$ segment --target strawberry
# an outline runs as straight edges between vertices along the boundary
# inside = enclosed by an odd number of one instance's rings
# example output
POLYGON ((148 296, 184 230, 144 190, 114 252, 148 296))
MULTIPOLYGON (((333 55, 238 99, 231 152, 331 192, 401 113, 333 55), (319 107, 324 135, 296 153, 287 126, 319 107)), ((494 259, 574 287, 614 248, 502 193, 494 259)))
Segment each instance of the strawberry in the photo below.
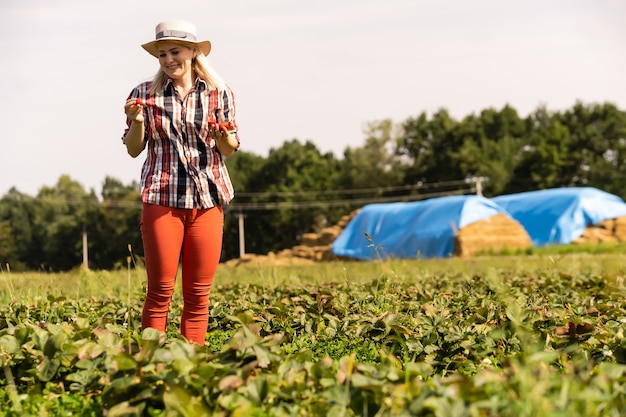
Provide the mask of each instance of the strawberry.
POLYGON ((218 123, 216 121, 210 120, 209 123, 210 127, 214 128, 215 127, 216 127, 221 130, 227 131, 233 129, 234 127, 233 123, 229 121, 228 122, 224 122, 218 123))
POLYGON ((219 128, 223 130, 229 130, 233 129, 234 126, 233 126, 232 122, 228 121, 230 122, 224 122, 219 124, 219 128))

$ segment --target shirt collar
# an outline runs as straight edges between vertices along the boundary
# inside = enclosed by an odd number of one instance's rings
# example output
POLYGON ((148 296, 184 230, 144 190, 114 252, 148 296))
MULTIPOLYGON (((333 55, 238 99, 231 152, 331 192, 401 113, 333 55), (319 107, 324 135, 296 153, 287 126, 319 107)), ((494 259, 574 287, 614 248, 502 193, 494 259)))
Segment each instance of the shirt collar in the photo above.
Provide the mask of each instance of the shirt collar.
MULTIPOLYGON (((196 77, 194 84, 195 90, 200 91, 204 91, 207 87, 207 85, 205 81, 199 77, 196 77)), ((172 89, 174 88, 172 79, 168 77, 164 85, 163 90, 166 91, 171 88, 172 89)))

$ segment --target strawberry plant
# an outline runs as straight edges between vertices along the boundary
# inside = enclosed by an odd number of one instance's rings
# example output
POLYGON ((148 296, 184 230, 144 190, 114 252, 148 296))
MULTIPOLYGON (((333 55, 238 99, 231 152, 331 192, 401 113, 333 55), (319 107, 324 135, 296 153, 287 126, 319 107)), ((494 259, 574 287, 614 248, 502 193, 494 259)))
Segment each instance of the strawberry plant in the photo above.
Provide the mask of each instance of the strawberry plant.
POLYGON ((388 274, 357 282, 347 280, 287 283, 275 286, 235 281, 213 287, 207 338, 204 346, 190 345, 178 336, 178 322, 183 304, 179 296, 173 297, 167 333, 138 329, 143 293, 130 293, 128 299, 97 294, 83 298, 54 294, 22 301, 17 298, 0 306, 0 356, 3 370, 0 374, 0 416, 45 415, 106 415, 329 416, 429 416, 468 415, 485 416, 620 415, 626 412, 625 286, 621 274, 514 268, 488 268, 477 273, 456 272, 388 274))

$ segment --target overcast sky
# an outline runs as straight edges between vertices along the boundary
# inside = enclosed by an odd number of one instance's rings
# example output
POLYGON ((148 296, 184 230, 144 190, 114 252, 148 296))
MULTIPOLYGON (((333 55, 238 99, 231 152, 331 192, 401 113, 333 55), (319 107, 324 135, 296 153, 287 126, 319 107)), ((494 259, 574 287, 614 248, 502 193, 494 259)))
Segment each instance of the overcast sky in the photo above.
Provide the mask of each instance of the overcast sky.
POLYGON ((154 27, 159 21, 180 18, 196 23, 199 37, 214 44, 209 60, 235 92, 242 149, 263 156, 288 140, 313 141, 321 152, 333 151, 340 158, 346 148, 363 146, 365 123, 390 118, 396 123, 445 107, 456 120, 490 107, 499 109, 508 103, 524 117, 543 105, 553 112, 569 109, 579 100, 589 104, 611 102, 626 110, 626 0, 222 0, 111 0, 95 2, 82 0, 0 0, 0 197, 13 187, 34 197, 42 186, 53 186, 64 173, 99 195, 106 175, 128 184, 139 177, 144 155, 131 159, 120 141, 124 126, 123 104, 132 87, 154 75, 159 63, 139 46, 154 38, 154 27))

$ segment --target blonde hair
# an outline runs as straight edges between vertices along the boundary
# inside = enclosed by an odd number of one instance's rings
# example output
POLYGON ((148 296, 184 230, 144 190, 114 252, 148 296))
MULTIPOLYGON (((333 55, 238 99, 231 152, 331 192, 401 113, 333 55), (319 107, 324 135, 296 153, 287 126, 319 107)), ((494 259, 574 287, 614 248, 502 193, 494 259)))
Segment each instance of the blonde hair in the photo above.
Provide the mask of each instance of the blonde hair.
MULTIPOLYGON (((195 50, 196 55, 192 60, 192 68, 196 75, 203 80, 212 88, 222 91, 226 89, 226 85, 224 81, 214 69, 210 65, 206 57, 202 52, 195 44, 191 44, 184 42, 175 42, 186 47, 195 50)), ((154 76, 152 84, 147 92, 150 94, 156 94, 161 92, 168 78, 168 77, 160 67, 158 71, 154 76)))

